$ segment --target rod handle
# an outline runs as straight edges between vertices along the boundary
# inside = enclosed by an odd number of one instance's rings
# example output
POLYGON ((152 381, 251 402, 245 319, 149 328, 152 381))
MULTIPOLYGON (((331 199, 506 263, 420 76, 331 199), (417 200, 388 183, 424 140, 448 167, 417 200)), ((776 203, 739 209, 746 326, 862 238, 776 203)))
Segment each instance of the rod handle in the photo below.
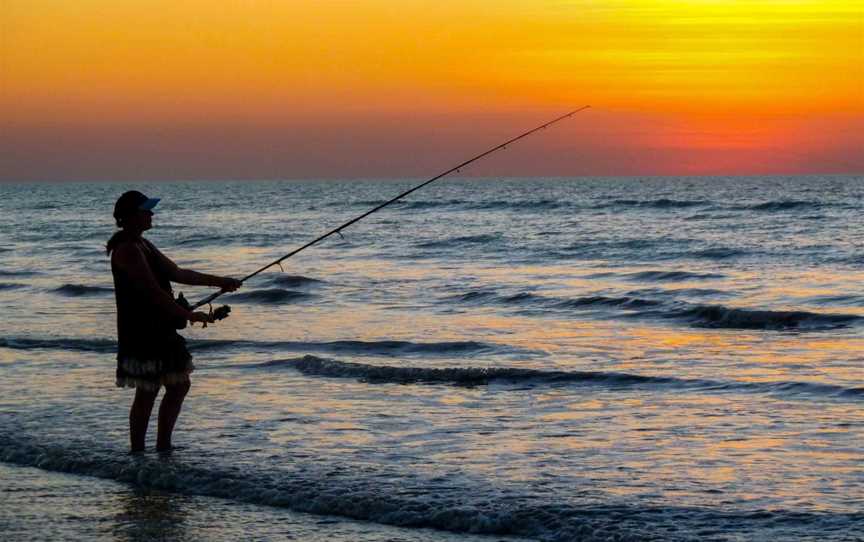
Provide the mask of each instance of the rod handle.
POLYGON ((191 310, 194 310, 204 305, 210 304, 211 302, 224 293, 224 291, 220 290, 206 297, 192 305, 191 310))

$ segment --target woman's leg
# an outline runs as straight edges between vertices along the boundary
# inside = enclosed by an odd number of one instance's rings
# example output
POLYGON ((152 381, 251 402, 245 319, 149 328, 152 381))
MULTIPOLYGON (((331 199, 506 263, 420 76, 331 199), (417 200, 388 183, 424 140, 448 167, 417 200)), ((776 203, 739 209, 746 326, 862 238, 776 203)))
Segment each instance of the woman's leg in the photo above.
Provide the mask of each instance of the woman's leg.
POLYGON ((145 447, 146 434, 149 420, 155 400, 158 394, 158 389, 151 391, 145 390, 140 387, 136 389, 135 397, 130 410, 129 418, 131 451, 136 452, 143 451, 145 447))
POLYGON ((175 424, 180 412, 185 397, 191 387, 191 383, 187 381, 182 383, 166 386, 166 391, 161 403, 159 411, 157 442, 157 450, 162 451, 169 451, 171 448, 172 435, 175 424))

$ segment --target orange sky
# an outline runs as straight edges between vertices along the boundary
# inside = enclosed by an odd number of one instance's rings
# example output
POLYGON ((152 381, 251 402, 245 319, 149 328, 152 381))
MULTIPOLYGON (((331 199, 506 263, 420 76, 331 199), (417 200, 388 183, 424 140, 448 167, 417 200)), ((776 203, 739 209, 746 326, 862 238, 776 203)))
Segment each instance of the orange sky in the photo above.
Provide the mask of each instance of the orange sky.
POLYGON ((861 1, 462 0, 458 2, 407 0, 248 0, 242 1, 0 0, 0 180, 252 178, 427 176, 566 110, 590 103, 594 109, 472 169, 475 175, 631 175, 804 173, 864 173, 864 8, 861 1))

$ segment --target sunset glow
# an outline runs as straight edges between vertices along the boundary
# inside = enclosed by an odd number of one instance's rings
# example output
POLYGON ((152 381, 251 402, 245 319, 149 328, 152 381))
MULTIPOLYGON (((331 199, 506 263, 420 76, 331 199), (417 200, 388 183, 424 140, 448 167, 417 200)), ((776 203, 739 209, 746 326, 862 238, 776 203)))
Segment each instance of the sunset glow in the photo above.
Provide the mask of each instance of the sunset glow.
POLYGON ((555 175, 858 173, 864 169, 864 17, 858 0, 756 1, 595 0, 475 0, 443 3, 383 0, 306 2, 238 1, 137 2, 96 0, 6 0, 0 8, 1 145, 2 180, 116 178, 255 178, 422 175, 561 112, 591 103, 593 110, 522 150, 480 167, 474 174, 555 175))

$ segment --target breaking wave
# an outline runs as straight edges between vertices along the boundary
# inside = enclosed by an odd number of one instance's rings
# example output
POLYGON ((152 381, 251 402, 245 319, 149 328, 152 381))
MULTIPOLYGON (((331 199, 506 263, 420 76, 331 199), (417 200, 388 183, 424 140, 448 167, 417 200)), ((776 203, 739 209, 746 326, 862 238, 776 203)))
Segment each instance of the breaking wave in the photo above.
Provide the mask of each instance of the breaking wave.
POLYGON ((245 303, 278 304, 300 302, 315 296, 312 294, 305 292, 280 288, 253 290, 245 292, 233 294, 226 297, 230 302, 245 303))
POLYGON ((111 294, 114 292, 113 288, 102 286, 96 286, 76 284, 65 284, 51 291, 54 293, 70 297, 95 296, 111 294))
POLYGON ((663 316, 674 318, 680 318, 700 327, 739 329, 774 330, 799 329, 820 330, 842 327, 859 321, 863 318, 857 315, 841 314, 828 314, 803 311, 780 311, 747 309, 726 307, 721 305, 701 305, 678 311, 673 311, 663 316))
POLYGON ((245 367, 250 368, 290 368, 310 376, 337 378, 350 378, 371 383, 416 384, 444 384, 460 386, 472 386, 485 385, 495 382, 525 385, 551 385, 562 384, 616 388, 638 388, 703 391, 721 391, 776 394, 783 396, 812 396, 864 400, 864 387, 852 388, 827 384, 787 381, 783 382, 747 382, 698 379, 687 379, 616 372, 546 370, 506 367, 462 367, 440 368, 375 365, 329 359, 307 355, 301 358, 274 360, 245 367))

